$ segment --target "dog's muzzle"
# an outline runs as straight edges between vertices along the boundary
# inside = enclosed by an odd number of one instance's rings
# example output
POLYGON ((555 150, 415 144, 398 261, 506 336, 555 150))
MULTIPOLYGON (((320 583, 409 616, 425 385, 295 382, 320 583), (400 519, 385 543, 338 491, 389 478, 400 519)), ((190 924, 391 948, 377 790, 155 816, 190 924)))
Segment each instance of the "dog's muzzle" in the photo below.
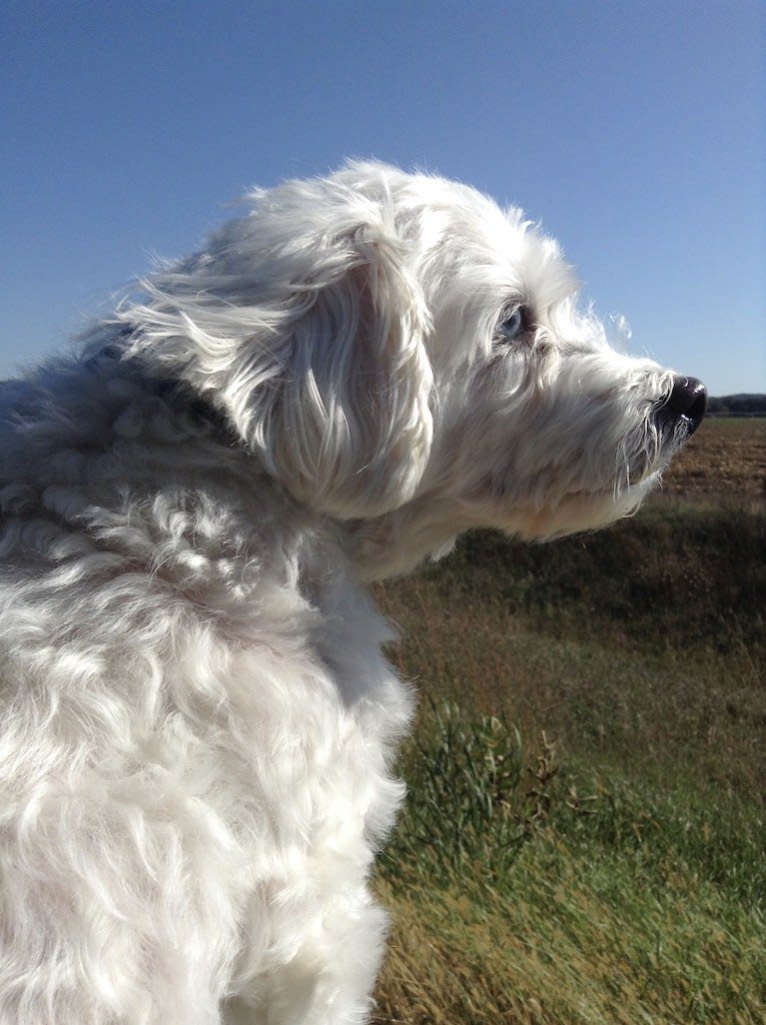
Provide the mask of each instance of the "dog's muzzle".
POLYGON ((674 376, 671 390, 668 396, 657 409, 659 423, 670 433, 677 436, 680 428, 683 432, 684 438, 688 438, 696 431, 705 415, 707 407, 707 390, 702 382, 692 377, 674 376))

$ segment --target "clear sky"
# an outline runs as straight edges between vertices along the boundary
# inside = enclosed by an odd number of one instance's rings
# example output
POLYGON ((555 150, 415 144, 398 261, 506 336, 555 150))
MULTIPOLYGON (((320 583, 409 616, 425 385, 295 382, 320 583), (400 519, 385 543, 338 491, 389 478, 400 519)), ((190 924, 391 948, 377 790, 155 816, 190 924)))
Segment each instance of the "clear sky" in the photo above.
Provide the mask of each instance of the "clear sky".
POLYGON ((349 156, 372 156, 462 179, 525 211, 559 239, 601 315, 625 314, 633 331, 632 349, 706 381, 712 394, 766 390, 766 270, 764 252, 764 3, 759 0, 612 0, 553 0, 374 2, 144 2, 140 0, 3 0, 0 51, 2 272, 0 276, 0 377, 56 349, 93 314, 108 308, 110 296, 160 257, 182 256, 227 214, 226 205, 249 186, 328 171, 349 156))

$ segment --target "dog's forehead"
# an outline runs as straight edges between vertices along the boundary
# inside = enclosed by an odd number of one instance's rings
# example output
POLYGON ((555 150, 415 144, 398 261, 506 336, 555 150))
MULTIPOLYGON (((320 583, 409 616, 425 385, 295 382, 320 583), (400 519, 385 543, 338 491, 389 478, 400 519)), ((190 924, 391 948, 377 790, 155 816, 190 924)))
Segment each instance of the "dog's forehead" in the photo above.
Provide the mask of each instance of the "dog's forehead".
POLYGON ((431 181, 424 184, 419 212, 419 242, 424 262, 429 269, 454 285, 458 283, 488 301, 508 301, 516 297, 547 308, 577 292, 579 285, 575 272, 565 261, 558 243, 525 217, 521 209, 513 206, 502 208, 491 198, 468 186, 446 180, 439 180, 437 188, 431 181))
POLYGON ((490 197, 468 185, 442 178, 436 179, 418 176, 411 179, 411 188, 404 189, 404 202, 412 201, 422 220, 424 227, 434 230, 447 237, 454 236, 456 240, 497 251, 518 248, 523 245, 528 226, 520 210, 510 207, 504 210, 490 197))

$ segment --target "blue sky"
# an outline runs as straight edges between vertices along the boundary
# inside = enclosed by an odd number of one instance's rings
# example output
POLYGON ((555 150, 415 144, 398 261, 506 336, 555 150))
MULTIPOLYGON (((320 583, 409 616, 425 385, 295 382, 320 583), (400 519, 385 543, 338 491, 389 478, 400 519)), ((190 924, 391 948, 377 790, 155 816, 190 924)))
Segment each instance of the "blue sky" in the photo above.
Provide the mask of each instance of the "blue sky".
POLYGON ((383 2, 246 3, 4 0, 0 69, 3 157, 0 167, 0 217, 4 239, 0 295, 0 377, 57 349, 133 277, 146 271, 154 257, 183 255, 228 213, 225 205, 249 186, 328 171, 349 156, 372 156, 462 179, 526 211, 561 242, 601 315, 625 314, 633 331, 632 349, 706 381, 712 394, 766 390, 766 260, 764 254, 764 4, 753 0, 662 2, 511 0, 505 3, 383 2))

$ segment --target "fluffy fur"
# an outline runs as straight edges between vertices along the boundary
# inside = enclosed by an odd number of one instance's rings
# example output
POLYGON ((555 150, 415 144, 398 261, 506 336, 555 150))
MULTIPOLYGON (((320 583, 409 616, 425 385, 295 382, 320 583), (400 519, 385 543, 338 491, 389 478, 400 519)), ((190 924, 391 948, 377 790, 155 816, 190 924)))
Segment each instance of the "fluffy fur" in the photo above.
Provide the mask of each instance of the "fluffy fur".
POLYGON ((702 414, 702 391, 651 362, 615 354, 595 316, 577 310, 574 280, 554 241, 465 185, 358 162, 323 180, 295 181, 250 196, 251 212, 218 230, 197 254, 153 275, 136 299, 93 328, 80 351, 0 390, 0 1025, 349 1025, 365 1021, 386 925, 367 888, 371 861, 392 822, 403 788, 390 774, 394 745, 411 718, 411 695, 380 653, 390 633, 365 594, 364 581, 403 573, 449 548, 460 531, 482 524, 535 540, 595 527, 633 511, 702 414))

